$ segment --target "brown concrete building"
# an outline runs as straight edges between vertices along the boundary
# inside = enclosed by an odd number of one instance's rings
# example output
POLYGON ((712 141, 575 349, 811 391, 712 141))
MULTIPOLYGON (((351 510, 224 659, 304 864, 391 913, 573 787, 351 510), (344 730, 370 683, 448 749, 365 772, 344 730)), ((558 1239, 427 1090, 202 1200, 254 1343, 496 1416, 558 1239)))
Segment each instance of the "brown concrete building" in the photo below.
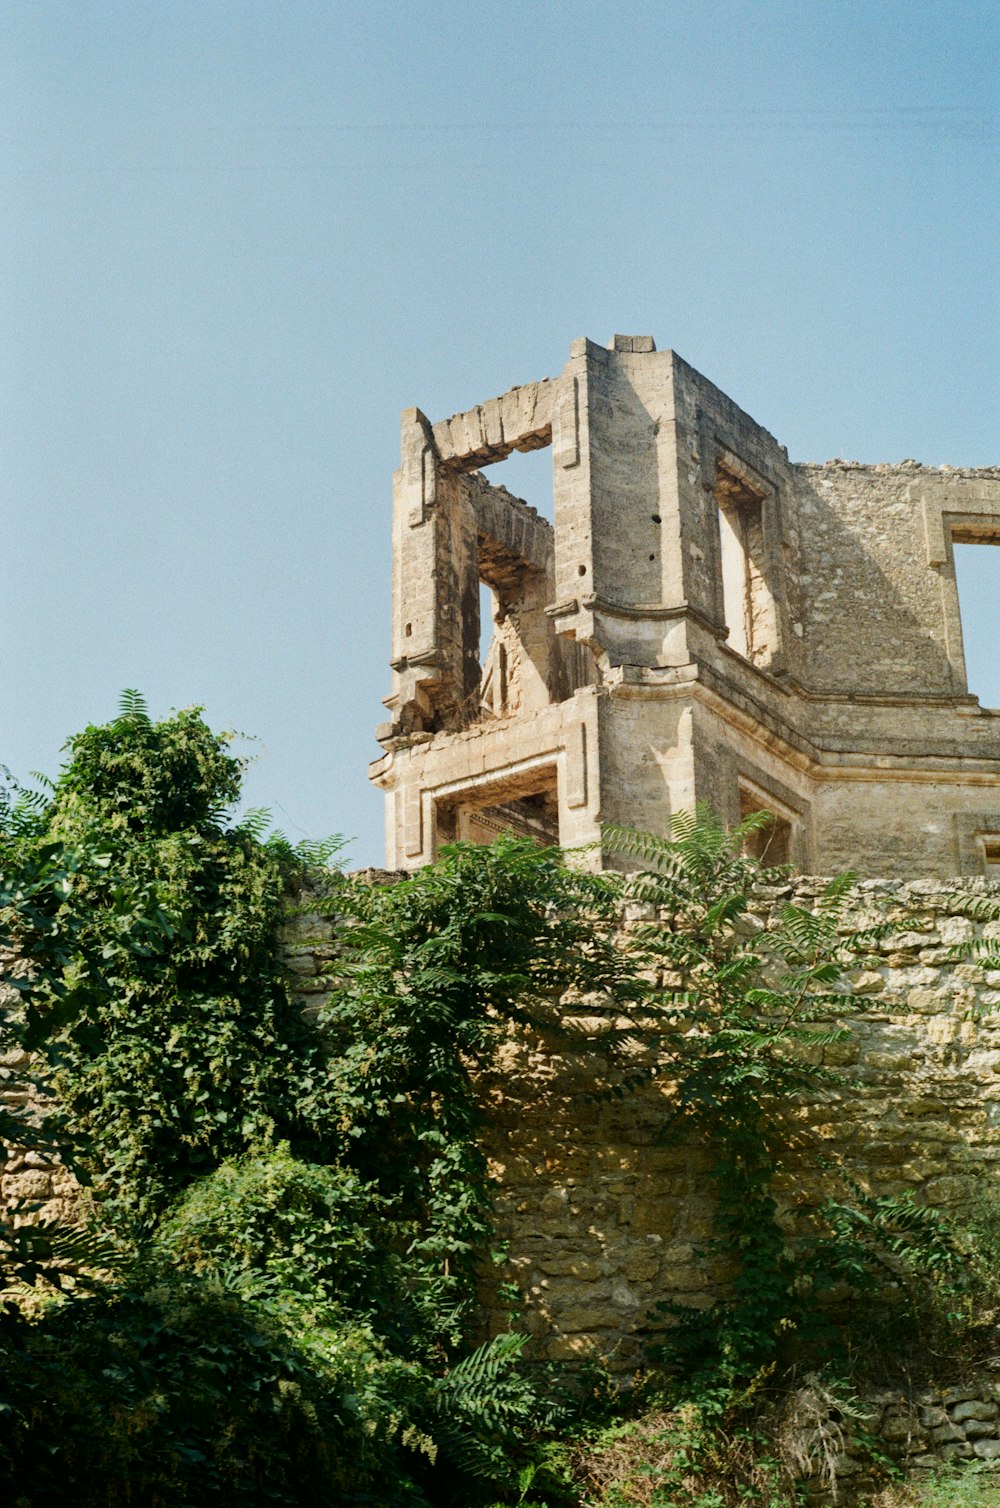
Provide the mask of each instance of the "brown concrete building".
POLYGON ((816 874, 851 868, 868 877, 981 875, 1000 862, 1000 712, 982 708, 967 688, 952 543, 1000 541, 1000 469, 792 462, 773 437, 673 352, 656 352, 652 338, 615 336, 608 350, 580 339, 560 377, 529 384, 434 425, 414 408, 402 417, 402 464, 394 485, 391 721, 377 731, 386 753, 370 771, 387 800, 387 864, 410 869, 432 859, 439 844, 457 837, 486 842, 506 827, 567 846, 594 841, 603 820, 665 833, 672 811, 706 800, 728 821, 763 805, 776 816, 767 856, 816 874), (555 527, 484 475, 491 462, 551 445, 555 527), (493 640, 481 663, 480 583, 492 589, 493 640))

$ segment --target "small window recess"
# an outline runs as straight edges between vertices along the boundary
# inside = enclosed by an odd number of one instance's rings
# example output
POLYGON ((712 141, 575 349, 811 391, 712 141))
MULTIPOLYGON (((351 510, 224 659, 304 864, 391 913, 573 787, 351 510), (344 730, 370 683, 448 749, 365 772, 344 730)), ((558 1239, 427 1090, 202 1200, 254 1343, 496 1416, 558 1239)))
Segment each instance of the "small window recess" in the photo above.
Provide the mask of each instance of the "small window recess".
POLYGON ((765 811, 769 814, 768 822, 749 835, 744 844, 745 853, 759 862, 769 866, 783 866, 791 863, 794 832, 793 820, 790 814, 775 809, 774 799, 740 781, 739 792, 740 822, 756 812, 765 811))
POLYGON ((1000 882, 1000 836, 980 836, 980 843, 982 850, 986 877, 994 882, 1000 882))
POLYGON ((1000 709, 1000 666, 996 651, 997 627, 997 603, 1000 598, 1000 536, 1000 524, 993 522, 976 524, 953 524, 951 529, 967 689, 988 709, 1000 709))
POLYGON ((752 484, 747 469, 733 457, 729 466, 722 459, 717 462, 715 496, 718 512, 723 608, 730 648, 754 665, 768 669, 777 655, 777 611, 768 576, 764 534, 763 505, 765 493, 752 484))

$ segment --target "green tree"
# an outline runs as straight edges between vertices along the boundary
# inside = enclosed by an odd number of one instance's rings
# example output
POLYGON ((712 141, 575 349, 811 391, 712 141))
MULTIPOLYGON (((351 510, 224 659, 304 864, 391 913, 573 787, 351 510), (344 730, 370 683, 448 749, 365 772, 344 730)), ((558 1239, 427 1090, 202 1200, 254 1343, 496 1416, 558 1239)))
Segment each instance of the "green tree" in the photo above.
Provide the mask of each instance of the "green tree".
POLYGON ((127 1211, 141 1226, 154 1221, 179 1191, 225 1158, 280 1137, 322 1159, 332 1150, 328 1107, 303 1087, 324 1078, 323 1047, 290 1002, 276 944, 288 864, 244 827, 227 823, 226 813, 239 791, 243 765, 194 709, 154 723, 135 694, 126 694, 122 714, 107 726, 89 727, 69 741, 69 758, 31 829, 8 838, 5 869, 16 874, 21 913, 11 922, 12 946, 46 958, 29 992, 24 1040, 48 1061, 48 1080, 79 1148, 78 1155, 107 1210, 127 1211), (293 1066, 296 1092, 289 1093, 288 1067, 293 1066))
MULTIPOLYGON (((24 1009, 7 1020, 11 1039, 34 1050, 54 1108, 47 1122, 69 1158, 94 1183, 96 1216, 117 1239, 116 1274, 29 1322, 9 1310, 0 1325, 8 1390, 0 1401, 0 1460, 13 1484, 31 1483, 31 1458, 53 1459, 28 1502, 46 1505, 71 1488, 81 1505, 117 1503, 122 1480, 149 1503, 200 1502, 472 1502, 494 1497, 525 1463, 526 1440, 552 1412, 518 1362, 522 1339, 512 1334, 468 1352, 476 1268, 491 1246, 490 1199, 474 1080, 512 1025, 548 1012, 566 989, 607 988, 626 970, 610 939, 613 909, 605 883, 565 869, 560 854, 513 842, 449 851, 435 867, 386 891, 324 877, 342 927, 337 979, 323 1029, 307 1024, 289 997, 277 936, 292 890, 317 874, 282 840, 262 841, 260 817, 233 824, 226 813, 239 791, 240 762, 194 710, 153 723, 137 695, 128 694, 118 718, 69 740, 67 764, 47 795, 11 800, 0 816, 0 943, 25 961, 24 1009)), ((37 1235, 53 1256, 62 1231, 37 1235)))

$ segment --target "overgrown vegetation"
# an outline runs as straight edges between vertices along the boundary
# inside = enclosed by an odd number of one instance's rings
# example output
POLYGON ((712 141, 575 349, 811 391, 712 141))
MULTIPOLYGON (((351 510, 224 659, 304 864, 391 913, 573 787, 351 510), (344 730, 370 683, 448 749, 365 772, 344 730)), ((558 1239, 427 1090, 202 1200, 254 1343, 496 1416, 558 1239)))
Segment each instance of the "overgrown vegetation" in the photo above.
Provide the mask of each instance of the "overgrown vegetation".
POLYGON ((831 1080, 820 1056, 845 1033, 843 972, 886 931, 850 932, 842 915, 847 879, 835 882, 811 909, 787 903, 766 935, 750 904, 756 888, 784 881, 742 854, 756 818, 729 834, 707 812, 678 820, 670 840, 608 831, 605 844, 643 866, 638 874, 594 876, 565 865, 559 852, 504 839, 488 849, 456 845, 435 865, 390 888, 351 883, 328 863, 336 847, 268 839, 260 813, 232 820, 242 770, 228 743, 191 710, 154 723, 136 693, 127 693, 118 719, 72 738, 60 778, 41 792, 10 790, 0 806, 0 948, 23 1004, 4 1018, 5 1048, 32 1050, 46 1121, 6 1108, 0 1130, 9 1141, 59 1153, 93 1192, 89 1226, 7 1220, 0 1237, 9 1293, 28 1283, 49 1297, 29 1313, 9 1300, 0 1320, 0 1479, 19 1508, 134 1504, 485 1505, 791 1505, 793 1474, 829 1463, 852 1424, 850 1331, 844 1304, 952 1337, 991 1288, 991 1261, 975 1263, 939 1216, 908 1199, 873 1199, 848 1186, 821 1206, 780 1211, 774 1187, 801 1135, 789 1112, 831 1080), (697 1138, 712 1169, 717 1211, 712 1251, 729 1265, 729 1296, 706 1309, 665 1307, 649 1369, 626 1408, 599 1377, 525 1365, 517 1329, 477 1346, 475 1277, 494 1247, 476 1080, 512 1029, 558 1030, 558 1002, 567 996, 605 1004, 620 1023, 603 1038, 617 1058, 609 1093, 630 1095, 654 1072, 673 1084, 664 1138, 697 1138), (319 1026, 303 1020, 279 961, 278 928, 302 887, 339 918, 339 954, 330 1003, 319 1026), (615 932, 622 899, 646 906, 626 949, 615 932), (777 1399, 784 1378, 795 1378, 796 1420, 777 1399))
MULTIPOLYGON (((818 1205, 809 1192, 780 1212, 774 1187, 778 1175, 818 1162, 798 1107, 839 1083, 839 1074, 824 1063, 824 1051, 849 1035, 844 1014, 864 1007, 850 995, 844 972, 899 926, 888 921, 858 931, 846 924, 844 904, 853 876, 837 877, 809 908, 787 900, 774 907, 769 928, 748 909, 756 888, 784 884, 785 872, 763 869, 743 852, 746 839, 767 817, 758 813, 730 832, 706 810, 677 816, 670 840, 615 829, 606 833, 607 845, 642 861, 644 869, 624 881, 624 894, 647 905, 652 918, 633 929, 633 955, 646 977, 664 982, 643 992, 643 1036, 657 1045, 646 1075, 667 1075, 674 1084, 665 1136, 691 1138, 708 1150, 715 1193, 715 1249, 729 1260, 730 1296, 706 1309, 660 1306, 673 1322, 658 1353, 661 1363, 707 1411, 724 1406, 769 1368, 822 1365, 842 1354, 843 1316, 830 1301, 832 1292, 850 1292, 852 1304, 876 1289, 884 1306, 886 1277, 911 1305, 914 1288, 960 1284, 964 1262, 945 1220, 907 1195, 873 1198, 839 1175, 840 1191, 818 1205)), ((827 1167, 828 1182, 837 1183, 837 1170, 827 1167)))
MULTIPOLYGON (((39 1088, 52 1098, 46 1133, 95 1194, 90 1235, 46 1224, 7 1230, 10 1276, 70 1283, 70 1258, 105 1270, 30 1320, 6 1310, 0 1460, 14 1502, 77 1503, 472 1503, 519 1495, 519 1474, 532 1466, 532 1440, 570 1405, 519 1367, 522 1338, 514 1332, 476 1350, 470 1324, 476 1264, 490 1252, 489 1187, 472 1078, 508 1028, 572 988, 600 989, 621 964, 594 918, 611 903, 603 886, 564 869, 557 854, 509 842, 487 851, 457 849, 441 865, 387 891, 351 885, 258 829, 226 819, 240 786, 240 762, 194 711, 154 723, 133 693, 114 722, 76 736, 61 776, 46 794, 8 796, 0 848, 2 944, 28 966, 16 981, 25 1003, 4 1022, 8 1042, 35 1052, 39 1088), (304 1023, 280 967, 277 930, 293 891, 309 880, 343 916, 344 956, 323 1029, 304 1023)), ((5 1129, 23 1145, 37 1135, 24 1121, 5 1129)))

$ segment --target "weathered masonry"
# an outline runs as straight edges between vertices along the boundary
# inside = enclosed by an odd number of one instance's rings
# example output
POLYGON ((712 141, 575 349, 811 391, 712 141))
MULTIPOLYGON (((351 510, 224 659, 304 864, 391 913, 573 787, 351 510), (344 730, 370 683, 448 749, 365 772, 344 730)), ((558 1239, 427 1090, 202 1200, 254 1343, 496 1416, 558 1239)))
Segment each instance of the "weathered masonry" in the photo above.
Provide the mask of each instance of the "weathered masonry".
POLYGON ((673 352, 656 352, 652 338, 615 336, 608 350, 580 339, 561 376, 528 385, 433 425, 415 408, 402 414, 402 463, 394 485, 392 691, 372 779, 387 793, 388 865, 411 869, 432 859, 439 843, 458 837, 488 842, 505 827, 567 845, 594 841, 602 821, 665 832, 671 813, 703 799, 729 820, 762 806, 774 813, 767 857, 816 874, 851 868, 867 876, 940 877, 994 873, 1000 860, 1000 712, 982 708, 967 690, 952 542, 1000 542, 1000 471, 849 463, 795 464, 774 438, 673 352), (484 475, 493 461, 550 445, 554 480, 554 525, 484 475), (493 639, 480 661, 480 583, 493 593, 493 639))

